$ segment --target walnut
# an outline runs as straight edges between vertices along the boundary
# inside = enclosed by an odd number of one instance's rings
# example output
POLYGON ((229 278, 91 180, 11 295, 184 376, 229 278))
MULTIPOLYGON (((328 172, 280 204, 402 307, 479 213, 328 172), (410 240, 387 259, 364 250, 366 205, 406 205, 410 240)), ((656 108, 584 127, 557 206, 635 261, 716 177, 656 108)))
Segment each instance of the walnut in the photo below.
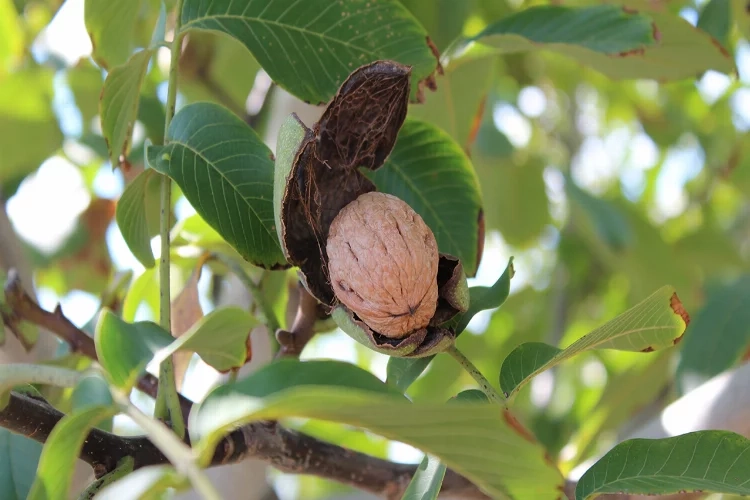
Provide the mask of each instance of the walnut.
POLYGON ((402 338, 419 329, 426 327, 436 312, 438 293, 437 277, 439 257, 436 240, 432 232, 419 215, 407 204, 395 196, 370 191, 360 196, 341 210, 331 224, 326 249, 329 261, 329 272, 331 284, 338 300, 359 316, 373 330, 389 338, 402 338))

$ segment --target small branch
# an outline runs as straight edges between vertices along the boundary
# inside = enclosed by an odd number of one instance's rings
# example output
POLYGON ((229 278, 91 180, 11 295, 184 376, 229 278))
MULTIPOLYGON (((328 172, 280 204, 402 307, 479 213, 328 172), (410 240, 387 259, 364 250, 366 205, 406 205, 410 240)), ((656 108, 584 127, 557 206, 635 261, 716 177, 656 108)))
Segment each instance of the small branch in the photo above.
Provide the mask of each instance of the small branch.
POLYGON ((490 400, 504 406, 506 402, 505 398, 499 393, 495 389, 483 375, 464 354, 455 347, 455 345, 453 345, 444 352, 445 352, 453 357, 477 382, 480 386, 481 390, 485 393, 490 400))
POLYGON ((299 357, 305 346, 315 334, 314 326, 317 319, 318 309, 318 302, 307 290, 301 283, 298 285, 299 295, 299 302, 296 316, 290 331, 280 330, 276 331, 276 337, 281 347, 276 356, 277 359, 283 357, 299 357))
POLYGON ((254 303, 260 308, 265 318, 266 324, 270 332, 273 334, 280 329, 280 323, 273 309, 263 293, 259 284, 255 283, 236 260, 219 253, 212 253, 211 258, 220 262, 227 266, 232 273, 239 279, 252 295, 254 303))
MULTIPOLYGON (((8 271, 8 279, 4 290, 7 307, 13 315, 2 318, 4 323, 19 321, 27 321, 37 325, 54 334, 70 346, 71 351, 81 354, 93 360, 98 360, 94 340, 83 331, 74 325, 64 314, 59 304, 52 313, 41 308, 27 293, 23 287, 19 275, 14 269, 8 271)), ((147 372, 138 380, 137 388, 152 397, 156 397, 158 385, 157 378, 147 372)), ((188 414, 192 403, 184 397, 180 397, 180 404, 184 417, 188 414)))
MULTIPOLYGON (((161 248, 159 285, 160 289, 160 324, 166 331, 171 333, 170 261, 170 235, 171 179, 167 176, 163 176, 161 180, 160 207, 160 238, 161 248)), ((154 414, 156 418, 166 421, 174 430, 181 439, 185 436, 185 423, 180 407, 177 390, 173 357, 169 357, 161 362, 159 370, 159 383, 154 414)), ((179 61, 182 45, 183 35, 180 31, 181 25, 183 0, 178 0, 176 8, 176 23, 174 31, 174 38, 171 45, 171 62, 169 71, 168 90, 165 115, 165 142, 168 142, 170 124, 175 112, 177 92, 177 81, 179 61)))
MULTIPOLYGON (((274 422, 255 422, 232 432, 221 441, 215 452, 211 466, 236 463, 249 458, 259 459, 286 473, 311 474, 389 498, 400 498, 416 470, 416 465, 393 463, 322 441, 308 435, 281 427, 274 422)), ((132 457, 134 470, 144 467, 169 463, 167 458, 146 436, 130 437, 119 436, 94 428, 84 442, 79 458, 93 467, 98 478, 114 470, 127 457, 132 457)), ((46 441, 52 429, 64 415, 44 401, 22 394, 11 392, 9 404, 0 413, 0 426, 42 443, 46 441)), ((449 497, 467 499, 487 499, 470 481, 448 469, 441 491, 449 497)))

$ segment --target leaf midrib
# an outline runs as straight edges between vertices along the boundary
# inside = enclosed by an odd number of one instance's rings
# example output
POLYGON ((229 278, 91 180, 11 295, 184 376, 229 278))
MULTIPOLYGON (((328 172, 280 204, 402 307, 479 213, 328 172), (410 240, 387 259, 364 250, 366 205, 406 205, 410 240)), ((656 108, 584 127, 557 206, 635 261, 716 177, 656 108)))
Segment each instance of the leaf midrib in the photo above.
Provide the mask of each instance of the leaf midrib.
POLYGON ((542 371, 549 365, 579 354, 585 351, 597 349, 601 344, 626 336, 645 331, 652 330, 667 329, 671 327, 667 326, 653 326, 629 330, 620 334, 598 341, 590 345, 585 346, 581 349, 570 350, 576 344, 574 344, 565 349, 560 350, 560 352, 538 367, 533 371, 521 379, 521 380, 510 392, 511 395, 516 393, 520 388, 526 384, 529 379, 542 371))

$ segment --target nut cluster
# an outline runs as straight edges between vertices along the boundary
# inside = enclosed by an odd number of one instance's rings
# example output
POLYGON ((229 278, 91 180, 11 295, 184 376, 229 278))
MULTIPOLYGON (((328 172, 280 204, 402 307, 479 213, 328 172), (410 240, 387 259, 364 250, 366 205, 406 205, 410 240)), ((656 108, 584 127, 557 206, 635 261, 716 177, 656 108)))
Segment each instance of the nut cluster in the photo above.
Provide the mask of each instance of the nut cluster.
POLYGON ((401 338, 421 328, 426 327, 436 312, 438 293, 437 277, 439 256, 436 240, 432 232, 419 215, 406 203, 392 195, 370 191, 360 196, 341 210, 331 224, 326 249, 329 261, 330 280, 336 297, 373 330, 390 338, 401 338))

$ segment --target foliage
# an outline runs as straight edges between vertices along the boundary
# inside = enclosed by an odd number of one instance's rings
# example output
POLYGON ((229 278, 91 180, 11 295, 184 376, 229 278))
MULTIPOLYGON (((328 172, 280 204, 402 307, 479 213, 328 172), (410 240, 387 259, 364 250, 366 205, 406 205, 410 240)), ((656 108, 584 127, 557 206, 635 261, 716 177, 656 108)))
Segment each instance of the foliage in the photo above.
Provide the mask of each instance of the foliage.
POLYGON ((747 361, 750 347, 747 320, 750 183, 748 80, 750 21, 743 2, 731 0, 538 2, 421 0, 83 0, 77 13, 70 2, 0 0, 0 265, 3 352, 60 337, 54 358, 0 368, 0 498, 63 498, 84 488, 74 482, 75 456, 98 451, 86 441, 92 432, 130 433, 114 416, 128 415, 167 461, 143 464, 129 455, 101 464, 104 474, 83 495, 158 497, 170 489, 194 489, 208 499, 219 496, 204 469, 229 445, 221 439, 240 425, 245 433, 278 420, 278 434, 323 440, 326 453, 285 469, 319 476, 294 478, 301 498, 325 498, 352 486, 383 494, 385 486, 340 470, 354 452, 402 463, 394 442, 409 444, 425 455, 413 461, 411 483, 398 479, 404 499, 432 499, 462 476, 491 498, 557 499, 567 479, 577 479, 576 500, 604 493, 664 494, 686 490, 749 495, 748 440, 729 431, 703 430, 662 439, 611 441, 645 407, 660 410, 711 378, 747 361), (433 231, 440 251, 440 297, 433 321, 402 342, 385 339, 334 300, 324 239, 338 209, 370 189, 393 194, 408 203, 433 231), (179 389, 190 394, 205 368, 218 380, 188 414, 189 447, 181 438, 179 389), (23 426, 10 417, 19 399, 64 415, 59 421, 23 426), (66 22, 92 43, 80 54, 60 37, 59 25, 66 22), (149 371, 159 365, 159 392, 154 413, 135 391, 156 392, 149 371), (223 293, 240 282, 252 298, 240 306, 228 304, 223 293), (271 351, 255 339, 270 332, 271 351), (262 366, 244 374, 250 360, 262 366))

